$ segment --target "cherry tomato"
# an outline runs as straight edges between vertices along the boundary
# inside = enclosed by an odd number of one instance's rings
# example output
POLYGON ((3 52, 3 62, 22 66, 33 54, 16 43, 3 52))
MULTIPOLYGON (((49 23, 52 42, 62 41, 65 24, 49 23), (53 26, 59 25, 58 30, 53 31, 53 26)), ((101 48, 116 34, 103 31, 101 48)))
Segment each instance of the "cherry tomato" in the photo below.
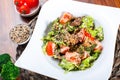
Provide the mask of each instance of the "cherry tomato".
POLYGON ((55 44, 53 42, 50 41, 47 43, 46 50, 48 56, 53 56, 54 54, 55 44))
POLYGON ((23 4, 24 6, 25 0, 14 0, 14 4, 18 7, 21 7, 23 4))
POLYGON ((86 31, 85 32, 85 36, 89 37, 89 40, 90 38, 93 42, 95 39, 91 34, 86 31))
POLYGON ((18 11, 22 14, 29 14, 30 13, 30 9, 27 5, 23 5, 20 7, 18 7, 18 11))
POLYGON ((30 8, 37 7, 39 3, 39 0, 25 0, 26 3, 30 8))

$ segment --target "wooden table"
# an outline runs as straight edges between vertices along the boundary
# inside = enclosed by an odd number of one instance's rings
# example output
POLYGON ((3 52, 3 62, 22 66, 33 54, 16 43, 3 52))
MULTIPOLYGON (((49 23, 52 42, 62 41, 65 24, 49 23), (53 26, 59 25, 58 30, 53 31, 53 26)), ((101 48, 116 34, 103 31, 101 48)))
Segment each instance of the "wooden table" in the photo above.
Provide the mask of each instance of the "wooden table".
MULTIPOLYGON (((16 10, 14 5, 13 0, 1 0, 0 5, 0 54, 5 53, 9 53, 14 59, 16 54, 16 49, 17 45, 10 40, 9 36, 9 32, 11 28, 18 24, 24 23, 28 23, 33 17, 28 18, 24 18, 20 16, 16 10)), ((102 5, 110 6, 114 7, 118 7, 119 9, 120 5, 120 0, 78 0, 76 1, 80 1, 84 2, 97 4, 102 5)))

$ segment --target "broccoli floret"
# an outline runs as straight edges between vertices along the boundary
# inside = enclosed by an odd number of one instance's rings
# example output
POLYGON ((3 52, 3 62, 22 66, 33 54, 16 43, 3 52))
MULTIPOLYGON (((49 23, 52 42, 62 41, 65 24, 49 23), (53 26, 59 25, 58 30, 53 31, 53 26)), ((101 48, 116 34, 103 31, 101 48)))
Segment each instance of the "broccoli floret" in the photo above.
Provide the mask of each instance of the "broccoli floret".
POLYGON ((19 68, 14 65, 11 61, 9 61, 5 64, 3 64, 1 74, 2 79, 5 80, 17 80, 15 79, 19 76, 20 72, 19 68))
POLYGON ((4 80, 17 80, 15 79, 19 76, 20 72, 19 68, 14 65, 11 60, 11 58, 9 54, 5 53, 6 54, 1 54, 0 57, 0 77, 4 80))
POLYGON ((0 71, 1 73, 2 65, 8 63, 6 62, 11 61, 10 56, 9 54, 5 53, 6 54, 1 54, 0 57, 0 71))

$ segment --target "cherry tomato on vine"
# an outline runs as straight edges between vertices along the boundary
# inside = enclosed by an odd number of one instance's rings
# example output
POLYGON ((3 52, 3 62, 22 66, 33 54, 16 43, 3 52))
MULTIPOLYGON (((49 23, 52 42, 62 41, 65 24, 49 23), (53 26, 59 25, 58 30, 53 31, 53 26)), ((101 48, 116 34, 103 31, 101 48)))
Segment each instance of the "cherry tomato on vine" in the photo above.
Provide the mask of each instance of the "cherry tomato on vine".
POLYGON ((37 7, 39 3, 39 0, 25 0, 26 4, 31 8, 37 7))

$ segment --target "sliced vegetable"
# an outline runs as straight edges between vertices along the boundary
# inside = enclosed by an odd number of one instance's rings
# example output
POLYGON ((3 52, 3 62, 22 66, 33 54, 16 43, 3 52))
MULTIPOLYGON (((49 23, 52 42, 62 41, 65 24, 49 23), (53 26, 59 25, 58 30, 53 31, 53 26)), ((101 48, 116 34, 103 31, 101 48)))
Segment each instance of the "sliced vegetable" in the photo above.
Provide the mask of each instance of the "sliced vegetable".
POLYGON ((93 41, 96 39, 91 35, 91 34, 86 31, 85 32, 85 36, 86 36, 93 41))
POLYGON ((55 45, 53 42, 49 41, 46 46, 46 51, 48 56, 53 56, 54 55, 55 45))

